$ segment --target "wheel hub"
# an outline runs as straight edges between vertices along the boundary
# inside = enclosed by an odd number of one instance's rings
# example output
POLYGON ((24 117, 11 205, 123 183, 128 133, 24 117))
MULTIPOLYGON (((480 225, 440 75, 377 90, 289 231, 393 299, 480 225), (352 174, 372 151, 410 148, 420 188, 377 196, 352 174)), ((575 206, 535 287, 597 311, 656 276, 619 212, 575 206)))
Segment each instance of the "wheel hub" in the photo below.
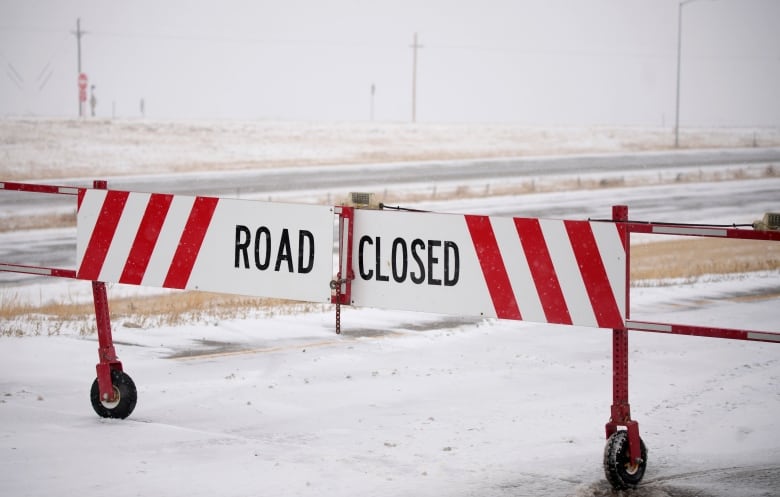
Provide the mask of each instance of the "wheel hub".
POLYGON ((629 462, 624 465, 624 466, 626 473, 630 475, 635 475, 641 467, 640 463, 633 463, 629 462))
POLYGON ((119 389, 115 386, 113 386, 113 395, 111 399, 101 399, 101 403, 104 407, 108 409, 112 409, 116 408, 120 401, 121 397, 119 389))

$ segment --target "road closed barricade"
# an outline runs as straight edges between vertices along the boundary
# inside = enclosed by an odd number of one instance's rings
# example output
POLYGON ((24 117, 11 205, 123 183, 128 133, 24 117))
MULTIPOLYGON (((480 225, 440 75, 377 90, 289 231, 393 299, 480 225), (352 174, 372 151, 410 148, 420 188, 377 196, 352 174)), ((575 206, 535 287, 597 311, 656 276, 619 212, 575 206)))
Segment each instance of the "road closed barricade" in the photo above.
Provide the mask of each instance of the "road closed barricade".
POLYGON ((623 327, 626 289, 626 256, 617 225, 584 221, 548 220, 430 213, 357 210, 355 214, 352 250, 352 305, 473 316, 619 329, 623 327))
POLYGON ((642 481, 647 463, 647 449, 629 409, 628 330, 780 343, 778 330, 741 330, 643 321, 630 319, 630 233, 780 241, 780 213, 768 213, 750 228, 630 221, 627 206, 614 206, 610 220, 563 220, 362 209, 351 206, 321 206, 108 190, 104 182, 95 182, 94 188, 84 188, 0 182, 0 190, 72 196, 77 202, 76 269, 40 267, 0 262, 0 270, 86 280, 92 282, 100 359, 90 393, 91 404, 100 417, 125 418, 133 412, 137 398, 136 387, 114 351, 105 282, 237 294, 336 304, 336 330, 340 329, 340 305, 346 305, 606 328, 612 330, 613 362, 612 380, 613 400, 606 429, 607 444, 604 451, 604 475, 615 489, 633 488, 642 481))

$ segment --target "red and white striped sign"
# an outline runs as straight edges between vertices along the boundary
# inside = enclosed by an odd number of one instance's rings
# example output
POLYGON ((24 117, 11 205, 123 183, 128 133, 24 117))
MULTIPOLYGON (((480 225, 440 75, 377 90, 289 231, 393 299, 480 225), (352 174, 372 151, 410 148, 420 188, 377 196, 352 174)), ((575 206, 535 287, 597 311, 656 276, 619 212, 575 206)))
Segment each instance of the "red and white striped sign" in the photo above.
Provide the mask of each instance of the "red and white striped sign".
POLYGON ((188 289, 329 303, 333 263, 332 253, 333 207, 276 203, 150 193, 80 189, 77 225, 77 277, 81 279, 178 289, 188 289))
MULTIPOLYGON (((351 286, 351 305, 622 329, 625 316, 626 253, 616 224, 597 222, 357 210, 354 219, 351 260, 355 276, 351 286)), ((330 282, 333 277, 334 211, 333 207, 104 190, 79 190, 77 261, 77 277, 81 279, 180 289, 191 289, 318 302, 331 301, 330 282)))
POLYGON ((501 318, 608 328, 622 328, 625 317, 626 254, 617 226, 612 223, 420 213, 406 213, 358 210, 355 214, 353 261, 352 301, 353 305, 501 318))

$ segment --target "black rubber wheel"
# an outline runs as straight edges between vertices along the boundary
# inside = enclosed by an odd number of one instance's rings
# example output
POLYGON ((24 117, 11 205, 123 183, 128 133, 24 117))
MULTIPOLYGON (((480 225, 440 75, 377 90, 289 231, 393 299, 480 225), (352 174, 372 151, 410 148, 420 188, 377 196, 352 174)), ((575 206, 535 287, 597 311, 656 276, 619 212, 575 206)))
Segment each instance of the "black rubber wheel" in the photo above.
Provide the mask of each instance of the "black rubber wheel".
POLYGON ((627 431, 621 430, 616 432, 610 436, 605 447, 604 456, 604 468, 606 478, 613 488, 617 490, 622 490, 636 487, 641 481, 644 475, 647 463, 647 450, 644 443, 640 438, 640 446, 641 462, 634 462, 630 460, 628 442, 628 436, 627 431))
POLYGON ((137 391, 134 383, 130 376, 119 370, 112 370, 111 373, 112 384, 116 395, 116 400, 112 402, 101 401, 99 388, 97 379, 95 379, 91 387, 90 398, 93 408, 98 415, 105 418, 112 418, 123 419, 129 416, 133 411, 136 405, 137 399, 137 391))

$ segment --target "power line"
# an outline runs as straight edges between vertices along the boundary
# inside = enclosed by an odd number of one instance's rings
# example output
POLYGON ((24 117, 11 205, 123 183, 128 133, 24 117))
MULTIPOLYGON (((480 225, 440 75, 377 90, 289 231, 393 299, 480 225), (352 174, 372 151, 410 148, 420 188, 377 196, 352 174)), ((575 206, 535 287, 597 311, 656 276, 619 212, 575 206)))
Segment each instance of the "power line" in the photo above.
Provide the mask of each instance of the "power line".
MULTIPOLYGON (((261 38, 234 36, 182 35, 169 34, 109 31, 82 31, 82 33, 95 37, 143 39, 150 40, 185 41, 243 44, 332 47, 398 49, 398 44, 385 42, 333 40, 320 39, 270 38, 261 38)), ((538 56, 567 57, 664 58, 670 57, 670 52, 666 51, 639 50, 631 51, 609 49, 587 50, 576 48, 546 48, 538 45, 531 49, 510 45, 489 45, 448 43, 427 43, 424 47, 434 50, 505 52, 528 57, 538 56)), ((753 53, 737 54, 701 53, 689 55, 694 58, 746 60, 777 60, 778 54, 763 55, 753 53)), ((50 28, 0 26, 0 32, 6 31, 38 33, 63 33, 62 29, 50 28)), ((77 34, 74 30, 70 34, 77 34)))
POLYGON ((261 38, 234 36, 182 35, 170 34, 146 33, 90 31, 91 35, 96 36, 118 38, 131 38, 151 40, 204 42, 236 44, 281 45, 297 46, 338 47, 367 48, 380 48, 389 49, 398 48, 398 44, 354 41, 318 39, 274 38, 261 38))
POLYGON ((32 33, 61 33, 64 31, 60 28, 39 28, 35 27, 13 26, 0 26, 0 32, 11 31, 15 32, 32 33))

